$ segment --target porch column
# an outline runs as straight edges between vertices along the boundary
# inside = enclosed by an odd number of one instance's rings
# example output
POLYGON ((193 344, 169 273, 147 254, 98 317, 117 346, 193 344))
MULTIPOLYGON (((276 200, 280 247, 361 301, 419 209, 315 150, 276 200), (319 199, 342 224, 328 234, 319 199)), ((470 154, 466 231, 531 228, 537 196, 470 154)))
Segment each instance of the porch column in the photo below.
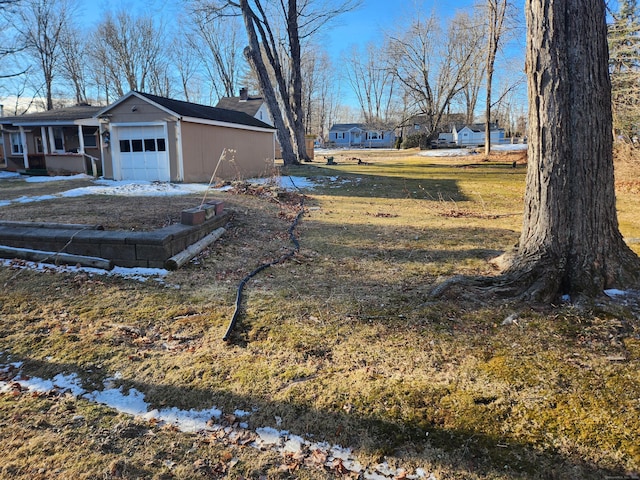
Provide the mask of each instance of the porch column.
POLYGON ((53 128, 52 126, 48 127, 49 138, 50 152, 56 152, 54 135, 53 128))
POLYGON ((20 136, 23 149, 23 160, 25 169, 29 169, 28 150, 27 144, 26 133, 23 127, 21 126, 20 125, 19 130, 20 136))
POLYGON ((85 148, 83 134, 83 126, 78 124, 79 147, 79 153, 85 154, 85 148))
POLYGON ((41 128, 41 134, 42 142, 43 152, 46 156, 49 152, 49 146, 47 142, 47 131, 46 129, 43 125, 41 128))

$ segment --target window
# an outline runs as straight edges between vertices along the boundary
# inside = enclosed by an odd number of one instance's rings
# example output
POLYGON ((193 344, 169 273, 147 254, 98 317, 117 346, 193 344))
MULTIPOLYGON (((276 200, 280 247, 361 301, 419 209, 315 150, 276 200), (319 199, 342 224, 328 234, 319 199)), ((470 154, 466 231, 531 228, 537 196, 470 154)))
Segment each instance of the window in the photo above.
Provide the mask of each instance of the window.
POLYGON ((89 129, 91 128, 83 127, 83 142, 85 147, 93 148, 97 148, 97 135, 96 137, 97 128, 89 129))
POLYGON ((144 139, 144 151, 156 151, 156 146, 155 139, 144 139))
POLYGON ((345 137, 345 136, 344 132, 336 132, 336 139, 344 139, 345 137))
POLYGON ((120 140, 120 152, 124 153, 131 152, 131 148, 130 141, 128 140, 120 140))
POLYGON ((158 138, 157 141, 157 151, 166 151, 165 140, 164 138, 158 138))
POLYGON ((63 129, 59 127, 57 127, 53 129, 53 133, 55 150, 60 152, 64 152, 64 138, 63 129))
POLYGON ((379 136, 378 132, 367 132, 366 134, 366 138, 369 140, 376 140, 380 137, 379 136))
POLYGON ((12 154, 23 154, 24 150, 23 149, 22 138, 21 133, 10 133, 12 149, 12 154))
POLYGON ((143 141, 140 139, 134 139, 136 140, 131 140, 132 148, 132 152, 142 152, 143 150, 143 141))

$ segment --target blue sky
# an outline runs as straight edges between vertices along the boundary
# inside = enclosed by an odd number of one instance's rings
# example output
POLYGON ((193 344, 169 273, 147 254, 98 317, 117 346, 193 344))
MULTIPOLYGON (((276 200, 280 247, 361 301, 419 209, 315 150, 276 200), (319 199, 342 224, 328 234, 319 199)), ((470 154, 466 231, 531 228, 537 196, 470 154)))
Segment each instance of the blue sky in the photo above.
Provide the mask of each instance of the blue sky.
MULTIPOLYGON (((416 8, 420 8, 423 15, 427 16, 433 13, 444 21, 454 16, 457 11, 462 10, 471 11, 475 8, 483 8, 487 0, 459 0, 455 2, 440 0, 363 0, 361 6, 336 18, 324 29, 325 33, 319 39, 338 66, 342 56, 355 45, 361 45, 382 39, 384 32, 388 32, 398 25, 406 24, 415 16, 416 8)), ((95 3, 81 2, 82 17, 87 24, 94 25, 99 22, 102 14, 109 10, 114 12, 125 10, 135 14, 147 14, 154 11, 166 25, 171 26, 184 10, 186 2, 182 0, 96 0, 95 3)), ((355 98, 348 92, 342 92, 349 105, 356 106, 355 98)), ((514 0, 519 9, 518 14, 522 15, 522 5, 524 0, 514 0)), ((516 56, 515 63, 518 67, 524 62, 521 56, 516 56)), ((507 54, 511 55, 514 50, 510 49, 507 54)))
MULTIPOLYGON (((334 20, 327 30, 326 44, 332 55, 336 57, 344 50, 355 44, 363 44, 381 37, 382 33, 405 21, 413 16, 419 3, 422 12, 428 15, 432 12, 444 19, 452 17, 459 10, 472 10, 476 4, 484 5, 485 0, 460 0, 455 2, 438 0, 427 0, 421 2, 417 0, 363 0, 361 6, 355 10, 344 14, 334 20)), ((107 10, 118 11, 122 9, 137 14, 146 14, 150 12, 157 12, 159 16, 169 23, 179 15, 184 6, 183 0, 98 0, 94 3, 82 2, 81 8, 84 17, 88 23, 93 24, 99 21, 101 14, 107 10)), ((515 0, 516 4, 521 5, 524 0, 515 0)))

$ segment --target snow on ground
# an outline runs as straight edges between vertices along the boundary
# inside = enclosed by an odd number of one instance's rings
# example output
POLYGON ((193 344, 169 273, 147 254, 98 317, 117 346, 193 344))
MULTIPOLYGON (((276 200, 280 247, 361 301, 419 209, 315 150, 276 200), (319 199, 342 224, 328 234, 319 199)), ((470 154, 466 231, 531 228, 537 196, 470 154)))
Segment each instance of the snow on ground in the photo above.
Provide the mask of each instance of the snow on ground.
MULTIPOLYGON (((119 412, 161 425, 171 425, 184 433, 216 432, 223 431, 229 439, 249 436, 248 445, 261 450, 271 450, 282 454, 307 455, 322 459, 318 466, 332 468, 339 464, 341 469, 357 474, 368 480, 387 480, 396 478, 438 480, 433 474, 429 474, 423 469, 418 469, 412 474, 408 474, 407 469, 390 467, 387 462, 365 468, 357 459, 350 448, 329 444, 325 442, 314 442, 289 432, 271 427, 260 427, 250 432, 247 422, 232 426, 223 426, 220 421, 224 413, 216 407, 200 410, 184 410, 173 407, 158 409, 151 409, 145 398, 143 393, 133 388, 126 390, 112 386, 123 376, 119 373, 103 382, 105 389, 86 392, 76 374, 59 374, 49 380, 21 374, 22 362, 15 362, 7 364, 0 364, 0 373, 13 375, 13 380, 0 381, 0 394, 24 391, 46 393, 50 392, 65 393, 113 408, 119 412)), ((238 411, 245 416, 248 412, 238 411)))
MULTIPOLYGON (((24 196, 9 200, 0 199, 0 207, 18 203, 29 203, 61 198, 78 197, 86 195, 142 196, 175 196, 199 193, 205 193, 208 189, 223 191, 231 187, 216 188, 205 184, 192 184, 188 183, 178 184, 163 182, 133 181, 117 181, 100 179, 93 181, 94 185, 76 188, 54 194, 35 196, 24 196)), ((274 177, 250 179, 246 182, 260 184, 273 183, 287 190, 312 189, 318 184, 306 177, 288 176, 281 177, 274 177)), ((89 179, 93 178, 86 175, 74 175, 70 176, 46 177, 25 177, 26 182, 33 183, 68 180, 89 179)), ((0 172, 0 180, 20 178, 20 175, 9 172, 0 172)))
MULTIPOLYGON (((450 149, 439 149, 425 150, 420 152, 419 155, 427 157, 442 157, 465 156, 483 152, 482 148, 477 149, 461 148, 452 148, 450 149)), ((492 151, 500 152, 511 151, 526 151, 528 146, 527 144, 502 144, 498 145, 492 145, 492 151)))
POLYGON ((0 259, 0 265, 3 266, 16 269, 28 269, 43 272, 76 273, 80 274, 84 273, 90 276, 96 275, 115 276, 127 278, 143 282, 149 280, 154 280, 162 284, 169 272, 164 269, 138 267, 130 268, 116 266, 111 270, 106 270, 90 267, 63 265, 57 265, 39 262, 33 262, 24 260, 6 259, 0 259))
POLYGON ((12 179, 21 178, 21 175, 18 173, 14 172, 0 171, 0 180, 3 179, 12 179))

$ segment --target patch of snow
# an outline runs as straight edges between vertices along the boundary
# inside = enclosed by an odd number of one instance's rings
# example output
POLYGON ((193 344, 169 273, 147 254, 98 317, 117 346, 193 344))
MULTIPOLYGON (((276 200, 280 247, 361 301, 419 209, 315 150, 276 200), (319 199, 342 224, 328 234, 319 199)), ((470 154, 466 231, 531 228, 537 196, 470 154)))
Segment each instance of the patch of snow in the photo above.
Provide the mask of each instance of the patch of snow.
POLYGON ((165 269, 138 267, 129 268, 116 266, 111 271, 91 267, 87 267, 66 265, 57 265, 45 263, 39 263, 28 261, 21 261, 18 265, 12 259, 0 259, 0 265, 15 268, 19 268, 30 269, 38 271, 54 271, 62 273, 77 273, 81 272, 93 275, 118 276, 144 282, 151 279, 162 282, 169 272, 165 269))
POLYGON ((15 172, 0 171, 0 179, 11 179, 20 178, 21 176, 19 173, 15 172))
POLYGON ((259 437, 259 442, 255 442, 260 446, 280 445, 283 439, 281 435, 281 432, 271 427, 262 427, 256 429, 256 433, 259 437))
POLYGON ((29 176, 24 179, 28 183, 41 183, 57 181, 73 180, 88 179, 93 179, 94 177, 84 174, 76 174, 78 175, 58 176, 29 176))
POLYGON ((628 292, 617 289, 608 289, 603 292, 608 296, 610 297, 623 296, 627 295, 627 293, 628 292))

